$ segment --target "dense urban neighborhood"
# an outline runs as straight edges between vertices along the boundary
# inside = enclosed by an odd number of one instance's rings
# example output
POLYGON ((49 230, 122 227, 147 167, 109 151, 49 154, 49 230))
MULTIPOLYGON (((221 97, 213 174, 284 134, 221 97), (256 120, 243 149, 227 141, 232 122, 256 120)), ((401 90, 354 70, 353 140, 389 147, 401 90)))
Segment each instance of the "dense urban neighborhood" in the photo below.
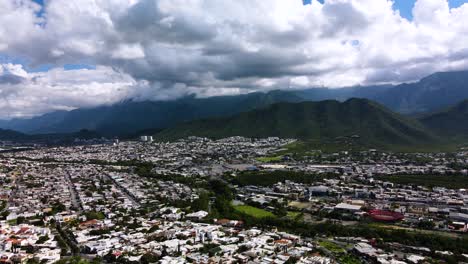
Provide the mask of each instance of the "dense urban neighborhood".
POLYGON ((468 0, 31 0, 0 0, 0 264, 295 264, 468 264, 468 0))
POLYGON ((389 153, 373 149, 356 152, 325 152, 314 150, 299 154, 290 151, 289 146, 296 144, 296 140, 275 138, 255 139, 236 137, 214 140, 192 137, 174 142, 153 142, 153 138, 144 136, 138 141, 122 141, 115 140, 79 142, 66 146, 31 146, 27 148, 5 147, 1 157, 0 192, 0 262, 5 263, 284 263, 455 263, 468 262, 468 183, 467 179, 468 149, 461 149, 455 153, 389 153))

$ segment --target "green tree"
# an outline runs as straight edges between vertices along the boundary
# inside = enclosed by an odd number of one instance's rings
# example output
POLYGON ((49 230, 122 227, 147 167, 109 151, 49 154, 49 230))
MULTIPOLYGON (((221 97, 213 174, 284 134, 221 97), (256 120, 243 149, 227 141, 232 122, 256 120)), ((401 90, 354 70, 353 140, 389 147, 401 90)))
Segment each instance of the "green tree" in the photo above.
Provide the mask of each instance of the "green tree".
POLYGON ((206 192, 201 192, 198 199, 194 200, 191 206, 191 209, 194 211, 199 211, 201 210, 208 211, 210 198, 208 193, 206 192))

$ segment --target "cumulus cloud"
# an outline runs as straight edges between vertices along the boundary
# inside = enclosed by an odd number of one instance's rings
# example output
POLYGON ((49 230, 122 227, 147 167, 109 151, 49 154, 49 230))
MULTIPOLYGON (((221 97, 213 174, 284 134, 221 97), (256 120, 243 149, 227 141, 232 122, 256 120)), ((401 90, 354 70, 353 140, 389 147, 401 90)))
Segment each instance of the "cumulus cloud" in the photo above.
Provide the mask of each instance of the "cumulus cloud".
POLYGON ((41 7, 28 0, 2 0, 0 4, 0 52, 13 56, 25 58, 31 66, 47 64, 58 68, 45 73, 28 73, 2 66, 0 73, 0 94, 14 94, 14 101, 11 97, 7 100, 12 109, 21 109, 23 116, 55 109, 65 109, 109 103, 131 97, 141 100, 170 99, 194 93, 200 96, 243 93, 249 91, 327 86, 332 87, 414 81, 436 71, 468 69, 468 4, 450 10, 447 0, 417 0, 413 11, 414 21, 402 18, 390 0, 326 0, 323 5, 316 0, 304 6, 301 0, 244 0, 228 1, 206 0, 48 0, 43 8, 43 16, 37 15, 41 7), (61 65, 85 61, 99 66, 94 70, 62 71, 61 65), (37 98, 47 93, 48 101, 37 98), (38 107, 24 106, 30 102, 38 107))
POLYGON ((27 117, 56 110, 69 110, 80 107, 91 107, 106 104, 116 103, 124 98, 132 97, 138 84, 131 76, 117 72, 109 67, 101 66, 91 70, 83 69, 66 71, 62 69, 55 69, 47 72, 31 73, 27 73, 20 65, 8 64, 0 65, 0 118, 27 117), (14 81, 1 81, 3 80, 16 80, 14 81))

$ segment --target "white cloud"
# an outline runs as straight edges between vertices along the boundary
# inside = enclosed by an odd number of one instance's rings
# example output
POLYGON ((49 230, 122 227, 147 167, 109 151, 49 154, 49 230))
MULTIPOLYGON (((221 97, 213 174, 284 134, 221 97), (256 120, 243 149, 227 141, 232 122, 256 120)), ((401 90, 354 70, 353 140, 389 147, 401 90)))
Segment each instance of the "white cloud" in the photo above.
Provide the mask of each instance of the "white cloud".
POLYGON ((4 0, 0 2, 0 52, 8 51, 10 49, 14 49, 15 45, 36 36, 39 32, 37 24, 43 21, 34 14, 40 10, 40 6, 28 0, 4 0))
POLYGON ((42 94, 50 94, 49 98, 58 97, 48 108, 44 102, 41 109, 70 108, 106 103, 130 96, 142 99, 167 99, 193 93, 203 96, 237 93, 246 91, 315 86, 330 86, 334 87, 377 83, 414 81, 435 71, 467 69, 468 65, 468 4, 451 10, 446 0, 418 0, 413 10, 414 21, 405 20, 392 7, 393 2, 389 0, 327 0, 323 6, 316 0, 304 7, 301 0, 243 0, 229 1, 207 0, 47 0, 44 18, 34 16, 40 7, 28 0, 2 0, 0 4, 0 52, 25 58, 33 65, 46 64, 59 65, 84 61, 103 66, 94 71, 79 71, 78 77, 62 70, 56 70, 33 77, 33 73, 12 74, 2 80, 9 89, 18 88, 18 94, 30 100, 33 89, 22 88, 13 75, 27 80, 34 87, 34 81, 41 80, 42 94), (55 88, 64 86, 72 81, 79 92, 55 88), (115 83, 125 86, 125 94, 109 87, 115 83), (103 68, 106 73, 104 79, 95 80, 103 68), (98 100, 102 91, 109 99, 98 100), (114 74, 119 76, 130 82, 116 80, 114 74))
POLYGON ((0 81, 4 76, 9 76, 8 80, 17 77, 21 78, 16 82, 0 82, 0 118, 27 117, 56 110, 69 110, 80 107, 91 107, 106 104, 111 104, 133 96, 138 83, 129 75, 117 72, 110 68, 102 66, 92 70, 83 69, 66 71, 58 68, 47 72, 32 73, 28 73, 23 69, 21 65, 7 64, 0 66, 0 81))
POLYGON ((138 44, 131 45, 127 44, 121 44, 116 50, 112 52, 112 58, 117 59, 129 60, 134 59, 141 59, 145 57, 144 51, 143 51, 142 47, 138 44))
POLYGON ((22 65, 7 63, 8 64, 0 65, 0 73, 3 74, 7 74, 17 76, 23 78, 27 77, 28 73, 23 69, 22 65))

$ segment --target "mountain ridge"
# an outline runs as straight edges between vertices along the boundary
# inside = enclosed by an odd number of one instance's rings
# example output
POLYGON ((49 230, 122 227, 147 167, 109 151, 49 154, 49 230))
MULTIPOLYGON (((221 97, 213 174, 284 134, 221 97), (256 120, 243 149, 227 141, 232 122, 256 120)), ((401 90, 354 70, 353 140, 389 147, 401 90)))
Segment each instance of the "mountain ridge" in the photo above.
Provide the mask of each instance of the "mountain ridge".
POLYGON ((263 108, 241 113, 230 117, 206 119, 186 123, 165 130, 155 135, 158 140, 173 140, 190 136, 197 136, 213 138, 220 138, 232 136, 263 137, 276 136, 286 138, 296 138, 302 140, 331 140, 343 137, 358 137, 371 145, 382 146, 390 144, 422 144, 438 140, 417 121, 392 112, 379 104, 366 99, 358 99, 354 98, 343 102, 332 100, 317 102, 279 103, 263 108))
POLYGON ((330 88, 316 88, 290 91, 282 90, 276 90, 264 93, 260 92, 231 96, 220 96, 204 98, 196 98, 192 95, 177 100, 167 101, 137 101, 130 99, 111 105, 107 105, 91 108, 76 109, 71 111, 57 111, 29 119, 0 120, 0 127, 30 134, 69 133, 83 129, 94 130, 106 136, 124 136, 135 135, 141 131, 160 130, 185 122, 204 118, 223 117, 259 108, 263 108, 275 103, 284 102, 319 101, 332 99, 342 101, 355 97, 364 98, 375 101, 394 111, 405 114, 418 114, 432 112, 451 106, 468 97, 468 71, 461 71, 457 72, 442 72, 433 74, 422 79, 418 82, 395 85, 360 86, 334 89, 330 88))
POLYGON ((426 115, 419 118, 419 121, 432 130, 441 136, 453 139, 468 139, 468 99, 453 106, 449 107, 444 110, 426 115))
POLYGON ((65 133, 69 133, 85 129, 94 130, 108 136, 119 136, 130 135, 143 130, 160 129, 165 128, 180 122, 184 122, 205 117, 225 116, 243 111, 267 106, 278 101, 287 101, 296 102, 302 99, 293 94, 281 91, 275 91, 268 93, 254 93, 236 96, 224 96, 199 99, 191 98, 185 98, 174 101, 127 101, 112 105, 93 108, 78 109, 67 112, 50 113, 31 120, 16 120, 0 122, 0 127, 14 130, 18 128, 20 132, 32 134, 65 133), (49 121, 49 117, 58 117, 45 125, 41 120, 49 121))

